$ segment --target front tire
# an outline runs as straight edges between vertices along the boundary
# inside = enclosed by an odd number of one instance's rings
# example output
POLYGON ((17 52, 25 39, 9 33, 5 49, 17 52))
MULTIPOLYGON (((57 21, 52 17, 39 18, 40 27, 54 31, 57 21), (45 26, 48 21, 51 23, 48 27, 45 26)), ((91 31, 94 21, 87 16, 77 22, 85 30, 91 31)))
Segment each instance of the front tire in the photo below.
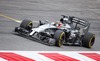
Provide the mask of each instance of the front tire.
POLYGON ((61 47, 63 44, 65 40, 65 32, 61 31, 62 30, 57 30, 54 35, 54 39, 56 39, 55 46, 61 47))
POLYGON ((82 41, 82 46, 84 47, 91 48, 93 45, 95 41, 95 35, 89 32, 85 34, 84 35, 82 41))
POLYGON ((20 27, 25 29, 29 31, 32 29, 33 25, 32 21, 25 19, 21 22, 20 27))

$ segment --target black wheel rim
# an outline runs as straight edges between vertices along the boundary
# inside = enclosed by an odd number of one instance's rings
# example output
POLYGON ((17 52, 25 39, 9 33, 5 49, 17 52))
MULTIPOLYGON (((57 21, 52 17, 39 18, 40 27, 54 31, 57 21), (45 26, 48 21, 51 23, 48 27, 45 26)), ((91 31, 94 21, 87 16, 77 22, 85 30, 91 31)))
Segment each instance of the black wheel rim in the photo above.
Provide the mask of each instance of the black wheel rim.
POLYGON ((65 40, 65 34, 63 34, 60 40, 60 43, 62 46, 65 40))
POLYGON ((27 31, 28 29, 30 31, 32 28, 33 24, 31 23, 29 23, 27 27, 27 31))
POLYGON ((92 46, 94 43, 95 37, 93 37, 90 44, 92 46))

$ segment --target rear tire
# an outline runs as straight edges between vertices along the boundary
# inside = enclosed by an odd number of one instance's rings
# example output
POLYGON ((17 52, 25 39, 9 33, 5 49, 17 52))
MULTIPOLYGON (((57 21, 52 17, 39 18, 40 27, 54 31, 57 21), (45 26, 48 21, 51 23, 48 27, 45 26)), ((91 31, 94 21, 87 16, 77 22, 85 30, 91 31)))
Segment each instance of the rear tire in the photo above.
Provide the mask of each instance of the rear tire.
POLYGON ((91 48, 93 45, 95 41, 95 35, 89 32, 87 33, 83 36, 82 43, 83 48, 84 47, 91 48))
POLYGON ((63 45, 65 38, 65 32, 61 31, 62 30, 57 30, 54 35, 54 39, 56 39, 55 46, 61 47, 63 45))
POLYGON ((29 31, 32 29, 33 25, 32 21, 25 19, 21 22, 20 27, 25 29, 29 31))

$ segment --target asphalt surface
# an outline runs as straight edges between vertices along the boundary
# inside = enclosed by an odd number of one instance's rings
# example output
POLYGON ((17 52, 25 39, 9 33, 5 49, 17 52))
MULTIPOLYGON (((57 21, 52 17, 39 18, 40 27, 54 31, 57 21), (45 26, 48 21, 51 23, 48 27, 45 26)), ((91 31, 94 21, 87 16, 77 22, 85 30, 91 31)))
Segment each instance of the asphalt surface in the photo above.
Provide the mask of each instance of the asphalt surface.
POLYGON ((99 51, 100 49, 100 18, 100 0, 0 0, 0 50, 19 50, 36 51, 99 51), (34 23, 34 25, 36 25, 38 20, 43 20, 41 21, 48 20, 51 22, 53 21, 57 21, 62 17, 59 15, 63 15, 61 14, 65 15, 69 15, 78 17, 86 20, 91 22, 90 32, 94 33, 96 37, 96 39, 94 45, 91 49, 86 48, 77 46, 64 46, 60 47, 50 46, 37 42, 36 39, 27 39, 26 37, 22 37, 18 35, 14 34, 14 32, 13 31, 16 26, 19 26, 20 23, 19 23, 14 20, 15 19, 21 20, 26 19, 32 20, 34 23), (13 17, 14 19, 12 19, 13 17), (4 15, 6 16, 3 16, 4 15), (10 17, 12 18, 9 18, 10 17))

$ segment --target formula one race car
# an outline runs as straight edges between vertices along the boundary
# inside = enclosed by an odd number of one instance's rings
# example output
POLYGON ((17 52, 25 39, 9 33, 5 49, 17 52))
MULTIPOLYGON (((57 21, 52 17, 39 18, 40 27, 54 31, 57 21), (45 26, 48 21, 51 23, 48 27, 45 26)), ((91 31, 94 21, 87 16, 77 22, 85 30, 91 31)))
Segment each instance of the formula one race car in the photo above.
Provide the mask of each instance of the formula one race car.
POLYGON ((38 26, 34 27, 33 28, 33 24, 32 21, 28 20, 26 20, 26 19, 22 21, 19 27, 15 27, 15 32, 17 32, 17 33, 22 35, 26 35, 30 37, 35 37, 40 40, 49 44, 52 44, 56 46, 61 47, 63 45, 79 45, 84 47, 91 48, 93 45, 95 41, 95 35, 89 32, 88 32, 90 25, 90 23, 89 22, 79 18, 72 16, 68 16, 62 15, 62 17, 59 21, 51 23, 50 23, 47 21, 43 22, 39 21, 38 26))

